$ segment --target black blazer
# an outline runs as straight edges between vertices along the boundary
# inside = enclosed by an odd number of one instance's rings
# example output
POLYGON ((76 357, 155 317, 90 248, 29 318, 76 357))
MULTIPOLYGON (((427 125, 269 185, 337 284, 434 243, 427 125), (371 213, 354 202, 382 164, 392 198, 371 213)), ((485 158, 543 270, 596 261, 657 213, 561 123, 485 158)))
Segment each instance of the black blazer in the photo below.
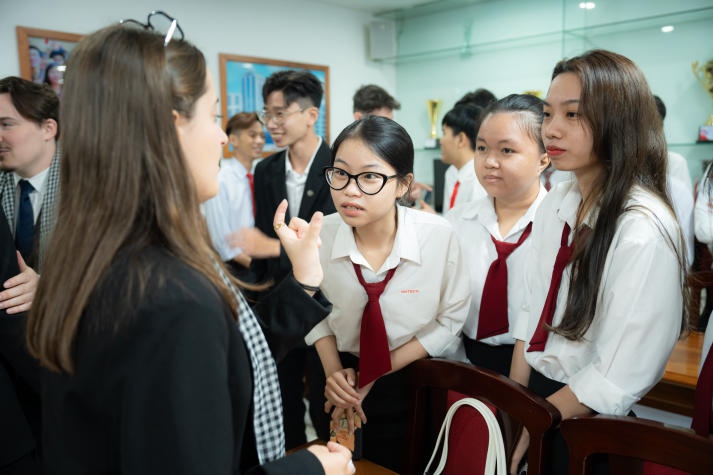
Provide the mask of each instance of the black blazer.
MULTIPOLYGON (((267 235, 276 238, 277 236, 273 228, 273 220, 275 211, 280 202, 287 197, 285 166, 286 154, 284 149, 257 164, 254 176, 255 202, 256 207, 255 218, 255 227, 267 235)), ((307 178, 298 217, 309 220, 316 211, 321 211, 326 215, 336 212, 331 196, 330 190, 323 176, 323 168, 330 165, 331 159, 329 146, 323 140, 316 154, 307 178)), ((281 248, 281 254, 279 258, 263 259, 253 259, 251 267, 255 273, 259 282, 271 279, 279 283, 292 268, 286 253, 281 248)), ((291 216, 288 208, 285 220, 288 224, 291 216)))
POLYGON ((247 349, 226 304, 211 283, 196 271, 164 250, 153 247, 120 255, 94 291, 80 322, 75 342, 74 375, 43 372, 44 459, 46 474, 197 474, 323 474, 322 466, 313 455, 304 451, 258 467, 252 423, 252 373, 247 349), (137 262, 148 267, 144 276, 148 288, 138 291, 137 262))
MULTIPOLYGON (((20 458, 33 450, 40 439, 39 364, 28 354, 25 344, 26 313, 10 315, 3 309, 0 313, 0 422, 0 467, 20 458)), ((14 242, 4 211, 0 210, 0 284, 19 273, 14 242)))

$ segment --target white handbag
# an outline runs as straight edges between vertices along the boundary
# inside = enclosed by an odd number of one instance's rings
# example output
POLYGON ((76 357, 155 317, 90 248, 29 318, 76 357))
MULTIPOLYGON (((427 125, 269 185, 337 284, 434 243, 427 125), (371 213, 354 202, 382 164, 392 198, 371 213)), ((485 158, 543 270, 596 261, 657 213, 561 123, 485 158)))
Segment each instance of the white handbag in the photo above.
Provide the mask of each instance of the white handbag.
POLYGON ((484 475, 507 475, 505 449, 500 427, 496 418, 492 411, 480 400, 473 398, 464 398, 455 402, 449 409, 441 426, 434 450, 423 474, 430 474, 429 470, 438 452, 441 445, 441 441, 443 438, 443 447, 440 460, 432 475, 438 475, 442 474, 446 464, 448 453, 448 445, 450 426, 455 413, 461 406, 467 405, 477 410, 485 420, 488 428, 488 447, 484 475))

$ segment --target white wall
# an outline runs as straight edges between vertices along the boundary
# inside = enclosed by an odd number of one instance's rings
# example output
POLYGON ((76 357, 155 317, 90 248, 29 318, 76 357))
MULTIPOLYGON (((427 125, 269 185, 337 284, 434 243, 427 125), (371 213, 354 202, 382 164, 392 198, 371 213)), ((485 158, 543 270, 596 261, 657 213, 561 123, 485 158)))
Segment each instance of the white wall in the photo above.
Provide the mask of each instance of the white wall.
POLYGON ((375 63, 367 60, 367 28, 371 15, 348 9, 302 0, 202 0, 179 0, 146 2, 141 0, 126 0, 107 2, 96 0, 38 0, 26 1, 0 0, 0 44, 6 45, 0 51, 0 77, 20 74, 15 26, 22 26, 85 34, 124 18, 144 19, 150 9, 163 9, 178 19, 186 37, 203 51, 218 88, 219 63, 218 54, 223 53, 253 56, 330 66, 330 137, 332 141, 342 128, 352 121, 352 95, 360 85, 375 82, 394 94, 396 81, 394 66, 375 63))

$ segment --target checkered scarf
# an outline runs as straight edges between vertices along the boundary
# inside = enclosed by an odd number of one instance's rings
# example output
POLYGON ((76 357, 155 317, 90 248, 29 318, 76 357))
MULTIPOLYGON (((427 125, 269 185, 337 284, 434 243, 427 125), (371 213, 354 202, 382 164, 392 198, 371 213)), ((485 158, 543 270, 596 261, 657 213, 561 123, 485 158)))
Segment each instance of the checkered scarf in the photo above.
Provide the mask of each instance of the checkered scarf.
POLYGON ((247 347, 251 362, 253 377, 253 427, 260 464, 283 457, 285 452, 285 444, 281 395, 276 365, 267 343, 264 335, 252 310, 238 289, 232 284, 223 270, 220 266, 216 266, 221 277, 225 283, 233 292, 238 303, 239 329, 247 347))

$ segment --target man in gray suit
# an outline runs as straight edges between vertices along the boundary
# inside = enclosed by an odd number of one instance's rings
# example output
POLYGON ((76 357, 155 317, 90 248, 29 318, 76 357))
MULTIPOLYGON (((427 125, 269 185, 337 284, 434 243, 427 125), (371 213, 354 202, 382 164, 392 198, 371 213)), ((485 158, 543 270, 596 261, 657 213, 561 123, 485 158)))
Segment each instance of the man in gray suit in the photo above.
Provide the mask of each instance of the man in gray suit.
POLYGON ((19 274, 5 281, 0 296, 0 308, 12 314, 28 310, 32 301, 42 263, 45 258, 49 237, 55 224, 59 189, 60 148, 57 141, 59 136, 59 98, 50 88, 16 77, 0 78, 0 171, 0 201, 18 252, 19 274))

